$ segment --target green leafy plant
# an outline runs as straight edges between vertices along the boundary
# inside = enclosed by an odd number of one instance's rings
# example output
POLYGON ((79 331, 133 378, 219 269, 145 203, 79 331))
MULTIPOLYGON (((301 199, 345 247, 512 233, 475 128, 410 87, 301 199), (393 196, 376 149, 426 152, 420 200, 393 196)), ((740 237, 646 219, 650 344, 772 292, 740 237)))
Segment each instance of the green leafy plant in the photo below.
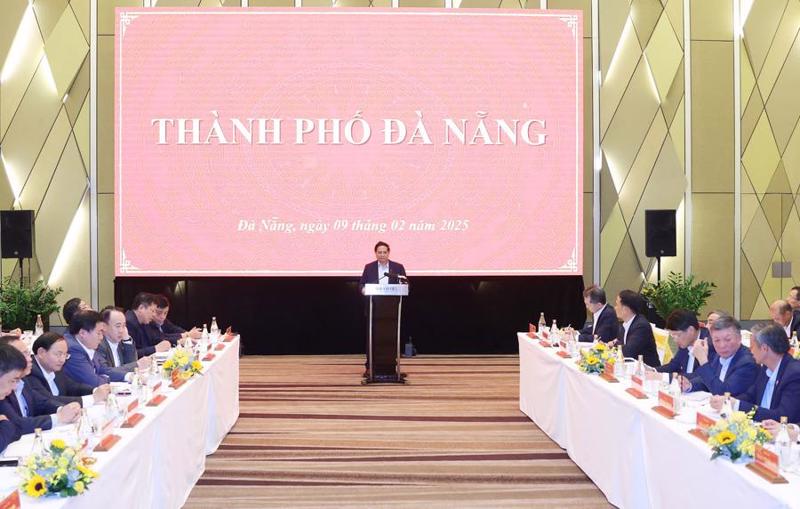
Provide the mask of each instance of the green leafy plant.
POLYGON ((30 284, 21 286, 18 281, 8 277, 0 287, 0 316, 2 320, 3 327, 7 329, 20 328, 24 330, 32 330, 35 325, 37 315, 41 315, 44 321, 51 314, 59 309, 56 299, 63 291, 62 287, 50 288, 42 279, 30 284))
POLYGON ((659 283, 647 283, 642 290, 642 295, 650 301, 662 318, 666 319, 671 312, 677 309, 686 309, 698 314, 705 305, 716 287, 715 283, 704 281, 695 281, 693 274, 686 277, 681 273, 670 272, 667 278, 659 283))

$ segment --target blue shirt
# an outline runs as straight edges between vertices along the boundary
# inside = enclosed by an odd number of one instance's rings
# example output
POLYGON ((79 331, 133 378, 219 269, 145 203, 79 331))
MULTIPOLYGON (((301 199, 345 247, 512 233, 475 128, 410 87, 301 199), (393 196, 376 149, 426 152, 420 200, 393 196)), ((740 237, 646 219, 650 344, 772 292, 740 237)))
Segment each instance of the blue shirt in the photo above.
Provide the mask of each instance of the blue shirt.
POLYGON ((719 380, 724 382, 727 371, 730 364, 734 356, 731 356, 726 359, 719 357, 721 367, 719 375, 719 380))
POLYGON ((766 369, 766 373, 769 378, 764 391, 760 405, 762 408, 770 409, 771 402, 773 394, 775 384, 782 360, 782 357, 779 362, 774 371, 773 371, 768 368, 766 369))
POLYGON ((23 395, 24 381, 20 380, 17 385, 14 391, 19 405, 22 417, 28 417, 29 415, 27 402, 23 395))

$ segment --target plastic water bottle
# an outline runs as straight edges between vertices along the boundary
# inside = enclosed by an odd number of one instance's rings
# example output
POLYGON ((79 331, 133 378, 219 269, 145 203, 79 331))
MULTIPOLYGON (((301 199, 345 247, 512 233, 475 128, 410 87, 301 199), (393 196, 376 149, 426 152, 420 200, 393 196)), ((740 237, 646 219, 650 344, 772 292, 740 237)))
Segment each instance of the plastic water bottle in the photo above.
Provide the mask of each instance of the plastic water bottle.
POLYGON ((616 350, 616 356, 614 366, 614 376, 619 379, 625 377, 625 368, 624 357, 621 348, 617 347, 616 350))
POLYGON ((203 328, 199 345, 198 349, 199 353, 203 353, 207 351, 210 337, 207 326, 207 324, 203 324, 203 328))
POLYGON ((37 319, 35 324, 34 339, 39 337, 40 336, 44 333, 44 327, 42 319, 40 314, 37 314, 37 319))
POLYGON ((785 470, 791 466, 791 452, 792 446, 787 427, 788 419, 785 415, 780 418, 780 430, 775 439, 775 444, 780 460, 780 469, 785 470))
POLYGON ((540 316, 538 323, 538 329, 540 336, 544 333, 547 328, 546 323, 545 316, 543 312, 542 313, 541 311, 540 316))
POLYGON ((680 382, 680 377, 679 373, 672 373, 672 380, 670 386, 670 394, 673 398, 674 404, 674 409, 676 413, 679 413, 681 406, 681 400, 682 390, 680 382))
POLYGON ((553 319, 551 328, 550 329, 550 334, 549 338, 548 338, 551 343, 554 343, 558 341, 559 332, 556 321, 557 320, 553 319))
POLYGON ((219 338, 220 332, 219 328, 217 324, 216 317, 212 317, 212 320, 210 330, 210 336, 212 343, 216 343, 219 338))
POLYGON ((797 331, 793 331, 792 334, 790 341, 790 346, 795 349, 798 348, 798 342, 797 331))
POLYGON ((45 451, 42 433, 42 428, 35 428, 34 433, 34 439, 31 454, 35 456, 39 457, 43 455, 45 451))
POLYGON ((733 412, 732 405, 730 400, 731 396, 730 392, 725 392, 724 397, 723 404, 720 413, 721 417, 728 419, 732 416, 733 412))

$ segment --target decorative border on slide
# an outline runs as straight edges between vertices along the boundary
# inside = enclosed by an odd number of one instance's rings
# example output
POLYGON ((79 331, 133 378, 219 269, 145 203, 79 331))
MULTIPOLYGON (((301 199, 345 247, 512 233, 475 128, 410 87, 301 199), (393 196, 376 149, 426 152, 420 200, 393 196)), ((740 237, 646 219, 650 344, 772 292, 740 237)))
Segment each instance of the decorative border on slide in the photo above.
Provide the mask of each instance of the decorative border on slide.
MULTIPOLYGON (((583 38, 578 33, 578 14, 539 12, 517 13, 461 11, 454 9, 427 12, 411 10, 399 12, 395 10, 345 11, 292 10, 280 11, 244 10, 192 10, 140 9, 123 10, 119 8, 119 44, 117 48, 118 71, 117 88, 117 118, 118 140, 122 140, 122 96, 123 92, 122 73, 122 46, 128 27, 141 15, 348 15, 434 15, 542 17, 554 17, 565 23, 570 30, 575 44, 575 73, 576 85, 575 120, 576 132, 575 183, 576 201, 575 212, 576 226, 580 223, 580 205, 583 198, 579 180, 583 169, 580 163, 580 156, 583 146, 576 141, 581 139, 582 124, 580 120, 580 85, 579 76, 582 63, 578 59, 583 38)), ((117 147, 118 160, 115 166, 115 176, 117 183, 116 194, 118 220, 116 224, 119 254, 118 275, 125 275, 216 275, 355 275, 361 270, 264 270, 260 269, 244 270, 150 270, 137 268, 125 254, 122 236, 122 150, 120 142, 117 147)), ((577 259, 581 232, 576 227, 575 242, 570 258, 558 268, 543 269, 447 270, 411 270, 414 274, 502 275, 579 274, 577 259)))

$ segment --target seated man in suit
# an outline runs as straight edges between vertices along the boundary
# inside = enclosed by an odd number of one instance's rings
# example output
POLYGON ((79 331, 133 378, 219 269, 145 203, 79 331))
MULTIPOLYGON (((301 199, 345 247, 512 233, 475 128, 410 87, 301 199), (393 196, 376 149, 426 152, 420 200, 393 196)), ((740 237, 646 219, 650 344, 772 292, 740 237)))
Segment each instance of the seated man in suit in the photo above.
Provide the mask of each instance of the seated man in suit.
POLYGON ((682 379, 682 389, 687 392, 700 391, 706 391, 716 395, 721 395, 727 392, 736 397, 748 390, 755 380, 758 369, 751 353, 741 342, 741 326, 736 319, 728 315, 722 315, 713 322, 710 331, 715 350, 717 355, 711 356, 707 340, 699 339, 695 341, 693 351, 696 361, 700 366, 695 369, 692 377, 682 379))
POLYGON ((786 300, 792 308, 795 314, 800 313, 800 286, 795 286, 790 289, 786 300))
MULTIPOLYGON (((756 408, 754 420, 778 420, 784 415, 791 421, 800 421, 800 363, 789 354, 790 345, 784 329, 778 324, 757 324, 752 330, 750 350, 759 367, 758 374, 754 384, 736 400, 734 408, 746 412, 756 408)), ((721 407, 722 398, 713 397, 712 406, 721 407)))
POLYGON ((195 327, 188 331, 172 322, 167 318, 170 306, 170 301, 164 294, 155 294, 154 298, 156 306, 153 319, 148 326, 157 330, 155 335, 169 341, 174 346, 179 343, 184 343, 187 338, 197 340, 201 338, 202 332, 199 328, 195 327))
POLYGON ((377 261, 366 264, 359 282, 359 286, 362 291, 365 284, 398 284, 401 279, 405 279, 406 273, 402 264, 389 260, 390 248, 387 243, 381 241, 375 244, 374 250, 377 261))
POLYGON ((787 301, 783 300, 776 300, 769 308, 771 317, 774 323, 782 327, 786 333, 787 337, 791 338, 793 333, 800 335, 800 314, 795 314, 787 301))
MULTIPOLYGON (((695 314, 687 310, 675 310, 667 317, 666 328, 679 347, 678 351, 668 364, 658 367, 656 371, 668 373, 678 373, 684 375, 692 375, 697 365, 693 352, 695 342, 699 339, 709 340, 709 334, 707 329, 701 328, 695 314)), ((715 355, 713 344, 709 342, 709 355, 715 355)))
POLYGON ((579 337, 579 341, 592 342, 596 335, 600 341, 607 342, 614 341, 617 337, 619 326, 616 314, 613 308, 607 305, 606 293, 603 289, 596 285, 592 285, 584 290, 583 295, 584 301, 587 311, 593 315, 592 324, 584 327, 580 332, 579 337))
MULTIPOLYGON (((6 343, 0 343, 0 403, 13 393, 21 378, 26 368, 26 363, 25 356, 16 349, 6 343)), ((0 414, 0 454, 4 451, 10 443, 19 440, 21 434, 18 426, 4 414, 0 414)))
POLYGON ((110 391, 110 386, 107 384, 96 387, 74 381, 61 371, 69 356, 67 343, 63 336, 53 332, 47 332, 38 337, 33 344, 34 353, 31 372, 24 380, 33 390, 64 404, 75 402, 86 408, 100 402, 105 402, 110 391))
POLYGON ((161 338, 156 329, 147 326, 153 321, 156 308, 155 299, 153 295, 145 292, 140 292, 135 297, 132 304, 132 308, 125 313, 127 330, 134 343, 139 357, 143 357, 150 356, 155 353, 167 351, 173 346, 169 341, 161 338))
POLYGON ((618 335, 615 344, 622 346, 623 355, 627 358, 632 358, 636 359, 641 355, 645 364, 652 367, 660 367, 660 361, 651 324, 642 314, 645 305, 644 300, 639 294, 630 290, 623 290, 618 294, 615 304, 615 311, 618 317, 623 323, 618 328, 618 335))
POLYGON ((137 359, 136 349, 128 334, 124 309, 112 306, 108 306, 101 311, 104 324, 104 338, 99 344, 95 354, 101 367, 100 372, 107 375, 113 381, 130 381, 132 374, 137 368, 146 369, 150 367, 151 357, 142 357, 137 359))
MULTIPOLYGON (((766 419, 779 420, 783 415, 791 422, 800 421, 800 363, 789 356, 789 341, 782 327, 773 324, 755 328, 752 336, 751 351, 756 361, 761 365, 755 383, 733 401, 733 409, 748 412, 755 407, 754 420, 761 421, 766 419)), ((715 410, 719 411, 723 403, 723 396, 713 396, 710 403, 715 410)))
POLYGON ((0 412, 16 424, 22 434, 33 433, 36 428, 47 430, 55 426, 73 423, 78 419, 81 409, 80 404, 73 402, 61 406, 59 402, 35 391, 23 379, 30 374, 32 367, 32 362, 30 353, 26 343, 20 338, 13 336, 2 336, 0 341, 18 350, 25 358, 26 364, 22 374, 22 378, 16 386, 13 392, 0 402, 0 412))
POLYGON ((71 320, 68 331, 63 335, 67 342, 69 357, 64 365, 64 373, 75 381, 92 387, 96 387, 109 383, 109 376, 103 373, 96 350, 103 338, 104 324, 101 314, 92 310, 77 312, 71 320))
POLYGON ((62 314, 68 326, 72 318, 77 312, 91 309, 91 307, 84 301, 78 297, 75 297, 68 300, 64 305, 62 309, 62 314))

